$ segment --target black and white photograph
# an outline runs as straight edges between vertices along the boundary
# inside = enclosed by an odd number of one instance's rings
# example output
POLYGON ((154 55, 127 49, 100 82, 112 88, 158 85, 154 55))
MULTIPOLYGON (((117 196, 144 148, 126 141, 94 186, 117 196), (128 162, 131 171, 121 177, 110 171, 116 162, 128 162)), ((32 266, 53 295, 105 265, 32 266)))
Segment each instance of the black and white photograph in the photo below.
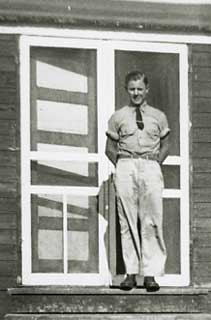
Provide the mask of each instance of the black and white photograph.
POLYGON ((0 0, 0 320, 211 320, 211 0, 0 0))

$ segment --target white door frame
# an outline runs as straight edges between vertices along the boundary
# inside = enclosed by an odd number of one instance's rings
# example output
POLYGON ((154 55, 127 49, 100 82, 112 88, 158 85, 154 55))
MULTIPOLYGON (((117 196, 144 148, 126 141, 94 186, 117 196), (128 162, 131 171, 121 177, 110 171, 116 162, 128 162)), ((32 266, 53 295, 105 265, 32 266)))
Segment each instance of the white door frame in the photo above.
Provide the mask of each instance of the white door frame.
MULTIPOLYGON (((188 139, 189 125, 188 102, 188 55, 187 46, 183 44, 177 44, 136 41, 129 41, 129 35, 127 41, 120 41, 116 40, 116 32, 115 37, 112 41, 106 40, 101 40, 98 35, 97 39, 84 39, 51 37, 20 36, 20 62, 21 116, 21 135, 22 201, 22 268, 23 284, 28 285, 59 284, 84 285, 109 285, 111 278, 106 263, 106 259, 105 248, 100 248, 99 253, 99 274, 43 274, 31 272, 31 239, 30 194, 39 192, 62 193, 64 196, 64 203, 66 194, 71 193, 77 194, 88 193, 94 195, 98 194, 99 188, 82 188, 76 187, 30 186, 30 160, 45 160, 52 159, 52 154, 31 152, 30 149, 30 58, 29 51, 31 46, 81 48, 81 49, 92 48, 97 50, 97 70, 98 74, 97 81, 98 127, 98 154, 90 154, 87 161, 93 162, 97 161, 99 164, 99 187, 103 181, 107 179, 110 171, 110 166, 104 154, 106 137, 105 134, 108 118, 114 111, 114 53, 115 49, 140 51, 173 53, 179 54, 180 92, 180 129, 181 157, 168 157, 165 162, 166 165, 171 164, 180 164, 181 190, 165 189, 163 196, 167 198, 181 198, 181 240, 180 244, 181 252, 181 275, 167 275, 159 280, 160 284, 166 286, 185 286, 189 284, 190 273, 189 260, 189 143, 188 139), (104 92, 110 92, 105 98, 104 92)), ((61 154, 57 158, 69 160, 73 160, 73 156, 61 154)), ((74 155, 74 159, 81 160, 81 155, 74 155)), ((102 228, 102 222, 99 216, 99 228, 102 228)), ((98 242, 103 245, 102 236, 98 242)))
POLYGON ((31 210, 30 195, 46 193, 51 194, 63 194, 63 206, 66 207, 66 198, 67 194, 96 196, 99 192, 101 184, 105 176, 106 171, 104 150, 105 140, 102 133, 102 125, 105 130, 107 116, 102 114, 103 107, 102 104, 102 89, 101 84, 103 80, 102 66, 98 73, 97 83, 98 109, 98 120, 101 126, 98 125, 98 153, 90 153, 87 158, 80 154, 59 153, 30 151, 30 47, 34 46, 71 48, 92 49, 96 49, 97 53, 97 65, 103 65, 104 61, 99 61, 103 58, 98 54, 101 49, 100 41, 96 41, 87 39, 83 41, 76 39, 71 39, 21 36, 20 41, 20 88, 21 110, 21 172, 22 186, 21 190, 22 212, 22 281, 24 285, 97 285, 108 285, 110 282, 110 275, 108 269, 106 257, 106 251, 104 247, 103 239, 106 228, 104 227, 105 222, 98 213, 99 237, 98 241, 101 246, 99 253, 99 273, 83 273, 68 274, 65 259, 67 259, 67 247, 65 244, 65 239, 67 239, 67 230, 65 221, 67 214, 65 207, 64 209, 64 254, 64 273, 32 273, 31 230, 31 210), (31 185, 30 160, 51 160, 53 159, 64 161, 71 160, 93 162, 97 162, 99 167, 98 182, 98 187, 89 187, 45 186, 31 185))
MULTIPOLYGON (((162 286, 185 286, 189 285, 190 279, 189 242, 189 161, 189 116, 188 93, 188 50, 187 45, 181 44, 177 44, 130 41, 113 41, 109 42, 110 62, 114 65, 115 50, 148 52, 161 53, 173 53, 179 55, 179 90, 180 96, 179 100, 180 106, 179 120, 180 126, 180 156, 168 156, 164 163, 166 165, 180 165, 180 182, 181 186, 180 189, 164 189, 163 198, 180 198, 180 262, 181 272, 179 275, 171 274, 166 275, 157 279, 162 286)), ((110 103, 106 105, 110 105, 109 112, 110 117, 115 110, 115 93, 114 78, 115 80, 114 68, 112 68, 110 74, 109 72, 110 78, 109 83, 111 84, 109 88, 110 103)), ((113 170, 112 165, 110 170, 113 170)))

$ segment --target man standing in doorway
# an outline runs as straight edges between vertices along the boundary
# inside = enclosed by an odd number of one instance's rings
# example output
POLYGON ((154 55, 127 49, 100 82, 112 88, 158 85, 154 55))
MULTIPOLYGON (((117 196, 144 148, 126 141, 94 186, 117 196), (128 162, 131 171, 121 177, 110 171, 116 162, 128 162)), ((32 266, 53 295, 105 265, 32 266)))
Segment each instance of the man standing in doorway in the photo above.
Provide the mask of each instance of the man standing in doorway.
POLYGON ((159 285, 155 280, 155 276, 161 276, 164 274, 166 258, 166 249, 163 237, 162 222, 163 218, 162 193, 164 187, 163 178, 160 166, 168 154, 168 139, 170 130, 168 126, 167 118, 163 112, 148 105, 146 98, 149 90, 148 80, 145 74, 138 71, 128 73, 125 79, 125 88, 129 97, 129 104, 116 111, 111 117, 108 123, 106 150, 106 154, 110 161, 116 166, 115 181, 119 219, 120 223, 122 247, 126 273, 125 278, 119 287, 124 290, 129 290, 136 287, 136 275, 142 273, 144 276, 144 286, 147 291, 155 291, 159 290, 159 285))

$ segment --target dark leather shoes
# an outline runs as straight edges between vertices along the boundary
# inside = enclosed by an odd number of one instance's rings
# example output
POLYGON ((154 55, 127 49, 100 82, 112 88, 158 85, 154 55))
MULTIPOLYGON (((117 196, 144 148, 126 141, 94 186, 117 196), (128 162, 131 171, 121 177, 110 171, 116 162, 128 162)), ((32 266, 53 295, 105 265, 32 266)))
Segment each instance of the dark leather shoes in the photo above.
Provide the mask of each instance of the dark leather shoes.
POLYGON ((154 277, 144 277, 144 284, 143 284, 147 291, 148 292, 154 292, 159 290, 160 289, 159 284, 155 281, 154 277))
POLYGON ((133 288, 135 288, 137 284, 136 281, 136 275, 134 274, 127 274, 126 278, 120 283, 120 289, 128 291, 132 289, 133 288))

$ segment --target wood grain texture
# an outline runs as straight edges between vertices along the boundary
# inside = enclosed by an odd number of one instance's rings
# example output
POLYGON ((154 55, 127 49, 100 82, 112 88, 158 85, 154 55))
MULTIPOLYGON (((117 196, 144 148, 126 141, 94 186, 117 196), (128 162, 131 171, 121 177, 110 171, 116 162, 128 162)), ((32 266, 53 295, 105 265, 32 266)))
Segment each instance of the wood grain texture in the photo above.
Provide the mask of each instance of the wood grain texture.
POLYGON ((17 257, 17 248, 15 244, 0 244, 0 261, 16 261, 17 257))
POLYGON ((193 171, 194 175, 196 173, 210 173, 211 171, 211 162, 209 157, 205 158, 193 158, 192 165, 193 163, 193 171))
POLYGON ((2 182, 7 182, 8 180, 13 181, 13 180, 17 180, 17 172, 15 167, 7 166, 0 166, 0 177, 2 182))
POLYGON ((199 202, 203 203, 210 202, 211 202, 211 188, 207 188, 203 187, 204 188, 197 187, 192 189, 193 201, 194 203, 199 202))
POLYGON ((197 217, 199 218, 195 218, 193 224, 194 227, 201 230, 202 231, 207 232, 211 232, 211 218, 209 217, 197 217))
POLYGON ((199 5, 168 3, 144 3, 137 1, 113 1, 109 0, 105 1, 91 0, 72 0, 71 3, 67 0, 60 1, 52 0, 46 0, 41 6, 39 1, 15 0, 10 0, 10 3, 6 0, 1 0, 0 17, 1 23, 34 24, 59 25, 64 25, 89 27, 114 28, 131 28, 139 30, 153 30, 160 31, 165 30, 182 32, 180 31, 205 33, 210 33, 210 23, 211 9, 209 5, 199 5))
POLYGON ((199 217, 203 217, 205 218, 210 217, 211 219, 211 202, 209 203, 194 203, 193 206, 193 217, 195 218, 199 217))
MULTIPOLYGON (((194 249, 193 247, 194 254, 193 259, 194 263, 195 261, 200 262, 210 262, 211 258, 210 260, 210 252, 211 248, 209 247, 195 247, 194 249)), ((203 276, 202 269, 200 272, 200 276, 202 274, 203 276)), ((210 280, 208 277, 207 281, 210 282, 210 280)))
POLYGON ((0 166, 4 167, 5 165, 8 169, 10 167, 14 167, 16 170, 17 160, 17 156, 16 152, 12 151, 0 151, 0 166))
MULTIPOLYGON (((4 275, 0 276, 0 291, 4 291, 5 295, 7 296, 7 300, 9 300, 7 292, 6 293, 7 288, 17 286, 16 278, 17 277, 13 275, 7 276, 4 275)), ((4 307, 4 305, 1 306, 1 304, 0 305, 3 309, 4 307)), ((1 301, 2 304, 3 302, 1 301)))
POLYGON ((3 72, 1 71, 6 72, 4 71, 10 72, 14 72, 16 69, 16 64, 14 60, 14 57, 6 56, 2 56, 0 53, 0 71, 3 72))
MULTIPOLYGON (((8 312, 9 312, 9 310, 10 298, 6 292, 7 291, 2 291, 0 290, 0 319, 4 319, 4 315, 8 312)), ((0 287, 1 289, 1 282, 2 278, 0 278, 0 287)))
POLYGON ((0 102, 0 119, 11 119, 15 120, 16 118, 16 108, 15 104, 11 104, 3 103, 0 102))
POLYGON ((193 142, 209 142, 210 144, 211 140, 211 129, 210 127, 208 128, 193 128, 193 142))
POLYGON ((153 313, 157 312, 164 313, 176 312, 185 313, 190 312, 188 313, 202 312, 202 310, 206 310, 207 302, 207 294, 191 295, 170 295, 148 294, 144 295, 132 294, 127 294, 126 293, 119 295, 108 294, 106 295, 70 295, 32 295, 30 296, 18 295, 10 297, 12 301, 11 306, 11 313, 49 313, 47 312, 56 313, 153 313))
POLYGON ((211 46, 206 44, 197 44, 195 45, 196 44, 192 45, 192 52, 194 53, 201 52, 199 53, 203 52, 206 52, 211 53, 211 46))
POLYGON ((196 81, 201 82, 202 87, 203 86, 203 82, 210 82, 211 80, 211 68, 209 67, 203 68, 205 67, 198 67, 198 66, 194 68, 193 75, 193 79, 196 81))
POLYGON ((193 113, 198 112, 203 113, 203 112, 207 113, 211 112, 211 98, 201 97, 194 97, 192 100, 192 111, 193 113))
POLYGON ((11 229, 7 229, 5 230, 1 229, 0 232, 0 245, 4 245, 2 244, 9 245, 15 245, 16 243, 16 230, 11 229))
POLYGON ((76 314, 73 315, 69 314, 70 315, 47 314, 43 315, 37 314, 29 315, 31 314, 17 314, 15 315, 9 314, 5 316, 5 320, 123 320, 121 319, 128 320, 159 320, 157 319, 164 320, 201 320, 211 320, 211 314, 205 313, 207 314, 196 314, 198 315, 190 314, 182 314, 176 313, 178 314, 156 314, 152 315, 146 314, 121 314, 117 315, 113 314, 102 314, 104 315, 96 314, 91 315, 87 314, 80 315, 76 314))
POLYGON ((210 82, 206 81, 203 82, 199 81, 194 81, 193 86, 193 97, 197 97, 210 98, 211 96, 210 86, 210 82))
MULTIPOLYGON (((26 295, 16 296, 8 299, 0 295, 0 305, 7 301, 10 311, 23 313, 30 312, 36 314, 14 315, 8 315, 5 319, 14 320, 32 320, 83 319, 112 319, 117 320, 124 319, 129 320, 138 319, 157 319, 156 312, 160 312, 159 319, 211 319, 211 314, 184 314, 188 312, 204 312, 208 311, 207 298, 202 294, 196 295, 192 294, 186 295, 179 293, 174 294, 167 288, 169 294, 162 293, 156 294, 139 294, 135 291, 131 294, 114 294, 111 288, 106 295, 92 294, 92 298, 88 293, 85 297, 80 293, 70 296, 61 293, 57 295, 43 292, 43 294, 31 295, 26 299, 26 295), (64 312, 76 312, 65 316, 64 312), (84 313, 96 313, 79 315, 80 312, 84 313), (49 315, 50 311, 57 313, 49 315), (156 314, 147 314, 154 311, 156 314), (166 312, 172 314, 160 314, 166 312), (44 313, 38 315, 38 312, 44 313)), ((196 46, 194 50, 198 52, 195 60, 197 68, 194 73, 198 77, 193 79, 195 83, 193 87, 196 91, 192 106, 193 116, 193 184, 194 188, 191 190, 193 198, 193 211, 191 215, 193 219, 191 228, 194 244, 192 269, 193 267, 193 277, 195 285, 207 286, 211 285, 211 208, 211 116, 211 97, 208 84, 211 66, 210 47, 205 46, 200 48, 196 46), (204 65, 207 69, 203 74, 204 65)), ((10 121, 1 121, 0 132, 0 174, 2 178, 0 184, 0 287, 15 286, 17 254, 16 219, 17 206, 16 202, 17 192, 17 173, 15 167, 19 165, 16 159, 16 151, 9 151, 9 147, 16 149, 17 143, 15 122, 16 116, 16 89, 14 85, 14 66, 9 66, 10 58, 3 67, 3 60, 0 59, 0 70, 4 68, 6 73, 2 77, 3 89, 0 85, 0 119, 5 119, 10 121), (9 179, 6 179, 7 174, 9 179)), ((113 216, 111 222, 115 220, 113 216)), ((77 145, 77 136, 75 140, 77 145)))
POLYGON ((211 185, 211 173, 206 171, 205 172, 193 173, 193 186, 196 186, 197 188, 202 187, 202 188, 206 187, 210 187, 211 185))
POLYGON ((192 153, 193 161, 198 158, 200 159, 203 158, 210 158, 211 156, 211 143, 207 142, 194 142, 192 145, 192 153))
MULTIPOLYGON (((195 222, 195 229, 193 233, 194 248, 195 247, 211 247, 211 235, 210 228, 205 226, 203 227, 202 223, 200 222, 195 222), (199 225, 196 224, 200 223, 199 224, 199 225)), ((210 226, 210 222, 209 221, 208 226, 210 226)), ((204 223, 205 224, 206 222, 206 218, 204 223)))
MULTIPOLYGON (((148 295, 152 295, 152 294, 145 291, 142 286, 128 292, 126 292, 115 287, 95 286, 65 286, 59 285, 61 286, 22 286, 18 287, 8 288, 8 294, 16 296, 21 295, 26 295, 24 296, 30 295, 65 295, 72 296, 77 295, 90 296, 94 297, 100 295, 104 296, 111 295, 117 296, 126 295, 126 296, 131 295, 139 296, 140 297, 148 295)), ((188 295, 193 296, 204 295, 208 295, 209 292, 207 288, 182 287, 176 288, 178 287, 162 287, 159 291, 153 293, 153 295, 170 296, 173 295, 177 296, 180 295, 186 296, 188 295)))
POLYGON ((208 286, 211 284, 210 278, 211 274, 211 270, 210 266, 211 260, 210 252, 211 246, 211 210, 210 206, 211 192, 210 194, 211 176, 210 174, 211 170, 210 160, 211 152, 211 120, 210 115, 211 107, 210 101, 211 61, 211 46, 205 45, 192 45, 192 64, 193 68, 191 82, 192 80, 192 90, 193 94, 192 101, 192 140, 193 138, 192 153, 193 158, 192 161, 193 168, 192 183, 192 199, 193 203, 192 206, 193 210, 192 215, 192 238, 193 242, 192 271, 193 280, 195 285, 208 286))
POLYGON ((0 261, 0 273, 2 277, 7 277, 16 276, 17 272, 17 267, 16 262, 12 261, 0 261))
POLYGON ((7 213, 14 214, 16 217, 16 215, 17 206, 16 199, 10 199, 1 197, 0 200, 0 215, 3 214, 7 213))
POLYGON ((192 60, 193 66, 200 67, 210 67, 211 63, 211 52, 195 52, 193 55, 193 62, 192 60))
POLYGON ((0 302, 0 314, 3 319, 3 315, 9 307, 9 298, 5 290, 8 286, 12 286, 16 285, 17 269, 17 228, 17 195, 18 173, 18 150, 17 146, 18 136, 17 124, 18 90, 18 75, 17 71, 18 63, 17 37, 13 35, 0 35, 0 302))
POLYGON ((12 231, 12 229, 16 229, 16 225, 17 223, 16 219, 16 215, 8 213, 1 213, 0 216, 0 230, 6 230, 8 229, 12 231))
POLYGON ((2 89, 0 86, 0 98, 1 104, 15 104, 17 101, 17 94, 16 89, 12 88, 3 87, 2 89))
POLYGON ((211 124, 211 113, 207 112, 206 113, 204 112, 197 112, 199 113, 194 113, 192 117, 192 124, 194 128, 210 128, 211 124))
POLYGON ((5 181, 1 182, 0 180, 0 191, 1 197, 7 198, 11 198, 16 199, 17 193, 17 182, 15 181, 5 181))

